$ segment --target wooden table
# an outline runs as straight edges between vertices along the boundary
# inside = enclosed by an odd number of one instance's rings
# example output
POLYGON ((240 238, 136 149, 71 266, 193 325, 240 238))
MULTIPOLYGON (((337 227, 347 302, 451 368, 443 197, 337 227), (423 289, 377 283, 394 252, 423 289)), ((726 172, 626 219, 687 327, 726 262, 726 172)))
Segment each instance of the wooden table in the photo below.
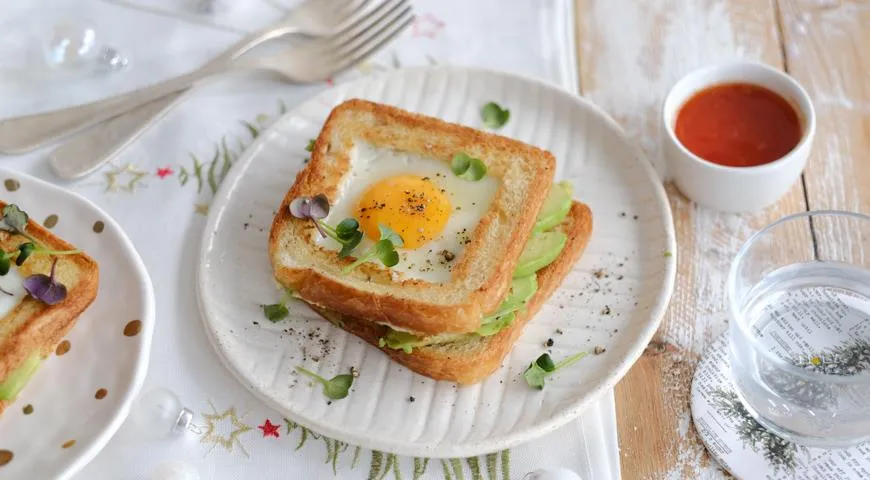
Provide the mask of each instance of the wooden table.
POLYGON ((727 328, 724 282, 729 264, 742 242, 752 233, 781 216, 805 210, 840 209, 870 213, 870 0, 576 0, 578 53, 582 93, 614 116, 660 170, 662 163, 659 138, 660 104, 671 85, 687 72, 710 63, 738 59, 759 60, 790 72, 809 92, 816 108, 818 128, 812 156, 800 182, 775 206, 753 215, 722 214, 697 207, 667 183, 679 246, 677 282, 671 304, 653 343, 616 389, 616 398, 623 479, 719 478, 725 475, 708 456, 692 425, 688 401, 692 376, 703 350, 727 328))

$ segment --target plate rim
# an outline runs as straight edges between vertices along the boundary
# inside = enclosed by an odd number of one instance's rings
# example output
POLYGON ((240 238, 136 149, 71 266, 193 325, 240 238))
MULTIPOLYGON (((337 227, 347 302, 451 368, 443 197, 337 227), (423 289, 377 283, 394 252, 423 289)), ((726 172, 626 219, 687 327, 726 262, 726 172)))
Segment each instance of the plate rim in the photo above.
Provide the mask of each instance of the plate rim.
POLYGON ((589 405, 615 386, 638 360, 660 326, 671 300, 676 280, 677 244, 672 212, 665 188, 653 166, 636 143, 632 142, 621 126, 601 108, 582 96, 546 80, 522 74, 476 66, 433 65, 408 67, 376 73, 337 84, 331 89, 315 94, 289 110, 268 127, 245 151, 229 173, 233 181, 222 182, 213 199, 200 241, 200 248, 196 274, 196 291, 200 314, 208 339, 224 366, 240 384, 266 405, 292 420, 305 425, 321 434, 355 445, 400 455, 434 458, 448 458, 481 455, 513 447, 541 437, 578 418, 589 405), (633 346, 611 371, 587 394, 557 414, 533 426, 506 434, 459 444, 429 443, 401 443, 369 438, 364 435, 346 432, 288 410, 252 386, 227 358, 211 327, 207 312, 212 311, 204 299, 207 266, 206 257, 211 238, 216 232, 215 224, 219 221, 229 202, 228 192, 243 175, 231 172, 248 167, 281 122, 294 115, 301 106, 336 94, 336 89, 344 90, 368 83, 385 81, 385 77, 410 75, 417 72, 427 75, 439 71, 479 76, 492 75, 532 84, 569 99, 573 108, 585 109, 607 125, 630 150, 651 184, 660 212, 667 248, 671 255, 665 256, 664 281, 648 314, 650 320, 640 332, 633 346))
POLYGON ((137 357, 132 371, 130 387, 124 391, 120 408, 115 411, 96 436, 87 441, 76 443, 85 445, 59 473, 58 480, 65 480, 70 478, 89 464, 106 446, 125 422, 135 401, 144 384, 149 369, 154 327, 156 316, 156 300, 152 281, 143 260, 125 231, 113 217, 91 200, 79 194, 47 181, 26 173, 5 167, 0 167, 0 174, 35 186, 39 189, 49 190, 59 195, 66 197, 99 215, 101 220, 117 232, 121 249, 130 259, 140 281, 140 291, 143 296, 143 308, 141 312, 142 328, 140 332, 142 351, 137 357))

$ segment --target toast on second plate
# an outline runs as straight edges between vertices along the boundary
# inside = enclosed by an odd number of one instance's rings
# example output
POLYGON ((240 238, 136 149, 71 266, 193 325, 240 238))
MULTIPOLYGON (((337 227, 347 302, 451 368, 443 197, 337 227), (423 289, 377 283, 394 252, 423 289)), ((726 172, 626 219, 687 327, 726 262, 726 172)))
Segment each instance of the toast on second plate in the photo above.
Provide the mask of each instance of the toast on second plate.
POLYGON ((334 108, 313 145, 310 163, 300 172, 282 202, 272 224, 269 243, 270 257, 277 281, 310 304, 402 330, 427 334, 476 331, 484 315, 498 307, 511 285, 513 270, 533 229, 535 220, 552 184, 556 161, 549 152, 508 138, 384 105, 361 100, 349 100, 334 108), (397 264, 389 268, 375 257, 348 271, 349 267, 386 237, 385 225, 403 239, 397 264), (314 198, 319 194, 327 196, 329 213, 318 226, 309 218, 298 218, 289 210, 294 201, 314 198), (364 240, 347 257, 338 258, 343 245, 330 237, 346 218, 356 219, 364 240), (480 178, 477 159, 485 165, 486 173, 480 178))
MULTIPOLYGON (((84 253, 54 256, 43 253, 32 253, 21 266, 16 266, 14 261, 19 246, 33 241, 20 234, 0 230, 0 248, 13 260, 9 273, 0 277, 0 373, 0 413, 13 401, 38 368, 42 360, 54 351, 56 346, 74 325, 78 317, 96 298, 99 282, 99 265, 84 253), (55 258, 54 279, 66 288, 66 298, 51 306, 31 296, 23 287, 23 280, 33 274, 50 275, 55 258)), ((32 220, 28 220, 25 233, 46 249, 58 251, 73 251, 75 247, 32 220)), ((6 208, 6 203, 0 201, 0 209, 6 208)))
POLYGON ((332 323, 379 348, 395 361, 415 372, 434 379, 452 381, 462 384, 472 384, 483 380, 499 367, 521 334, 526 325, 555 291, 581 256, 587 245, 593 230, 592 212, 586 204, 574 202, 567 216, 555 230, 561 231, 567 236, 567 240, 558 257, 551 263, 536 272, 537 290, 525 305, 525 309, 520 311, 512 323, 491 336, 481 336, 474 334, 459 335, 444 343, 416 346, 408 351, 398 348, 389 348, 381 339, 388 335, 390 328, 358 318, 342 315, 314 306, 315 310, 332 323))

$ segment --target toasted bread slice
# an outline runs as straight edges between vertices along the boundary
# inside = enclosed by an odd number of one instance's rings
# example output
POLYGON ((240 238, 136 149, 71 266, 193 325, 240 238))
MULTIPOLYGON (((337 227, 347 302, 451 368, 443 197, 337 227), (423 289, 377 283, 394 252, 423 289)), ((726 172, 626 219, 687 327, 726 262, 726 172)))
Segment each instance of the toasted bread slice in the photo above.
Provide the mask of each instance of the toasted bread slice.
POLYGON ((533 227, 538 212, 552 184, 555 162, 551 153, 511 139, 384 105, 361 100, 349 100, 332 111, 315 143, 309 164, 298 175, 275 216, 270 233, 270 256, 277 280, 308 302, 341 313, 419 333, 471 332, 479 328, 484 313, 495 309, 508 290, 514 268, 533 227), (353 258, 339 259, 336 252, 317 245, 312 222, 292 217, 287 206, 297 197, 325 194, 333 205, 340 193, 339 184, 351 168, 354 146, 360 143, 394 151, 418 155, 450 165, 452 157, 460 151, 481 159, 488 168, 487 177, 498 179, 498 189, 488 209, 472 232, 447 281, 437 282, 396 278, 396 272, 373 262, 366 263, 346 274, 340 272, 353 258))
MULTIPOLYGON (((583 253, 591 235, 593 226, 592 213, 588 206, 576 201, 560 228, 568 236, 568 240, 560 255, 554 262, 537 272, 538 289, 527 304, 524 313, 518 315, 513 323, 492 336, 475 338, 441 345, 433 345, 415 348, 410 354, 403 351, 384 347, 378 347, 395 361, 420 374, 434 379, 452 381, 462 384, 471 384, 479 382, 495 371, 512 348, 525 326, 554 292, 583 253)), ((316 311, 332 322, 377 347, 379 339, 387 333, 387 328, 362 319, 346 316, 338 316, 331 312, 313 306, 316 311)))
MULTIPOLYGON (((99 281, 99 270, 96 261, 83 253, 59 256, 54 277, 67 287, 67 297, 60 303, 50 306, 27 295, 7 314, 0 319, 0 384, 34 353, 46 358, 74 325, 78 317, 96 298, 99 281)), ((39 224, 30 219, 26 232, 46 247, 53 250, 75 250, 74 246, 57 237, 39 224)), ((35 273, 49 274, 53 256, 33 253, 21 267, 16 267, 23 278, 35 273)), ((13 235, 2 230, 0 234, 0 248, 7 252, 15 250, 19 245, 29 240, 19 235, 13 235)), ((0 401, 0 415, 5 407, 6 402, 0 401)), ((7 205, 0 201, 0 210, 7 205)))

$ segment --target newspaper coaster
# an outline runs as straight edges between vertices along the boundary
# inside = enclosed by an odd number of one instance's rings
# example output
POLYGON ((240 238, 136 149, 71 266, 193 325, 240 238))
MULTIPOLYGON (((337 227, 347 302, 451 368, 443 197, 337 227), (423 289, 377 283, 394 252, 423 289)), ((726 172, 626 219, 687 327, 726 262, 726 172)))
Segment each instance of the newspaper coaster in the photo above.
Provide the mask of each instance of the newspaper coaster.
POLYGON ((734 476, 744 479, 774 479, 785 478, 799 480, 859 479, 870 479, 870 442, 844 449, 825 449, 804 447, 778 437, 753 419, 738 398, 731 384, 730 376, 726 333, 714 342, 707 350, 695 373, 691 394, 691 409, 696 430, 712 456, 734 476))

